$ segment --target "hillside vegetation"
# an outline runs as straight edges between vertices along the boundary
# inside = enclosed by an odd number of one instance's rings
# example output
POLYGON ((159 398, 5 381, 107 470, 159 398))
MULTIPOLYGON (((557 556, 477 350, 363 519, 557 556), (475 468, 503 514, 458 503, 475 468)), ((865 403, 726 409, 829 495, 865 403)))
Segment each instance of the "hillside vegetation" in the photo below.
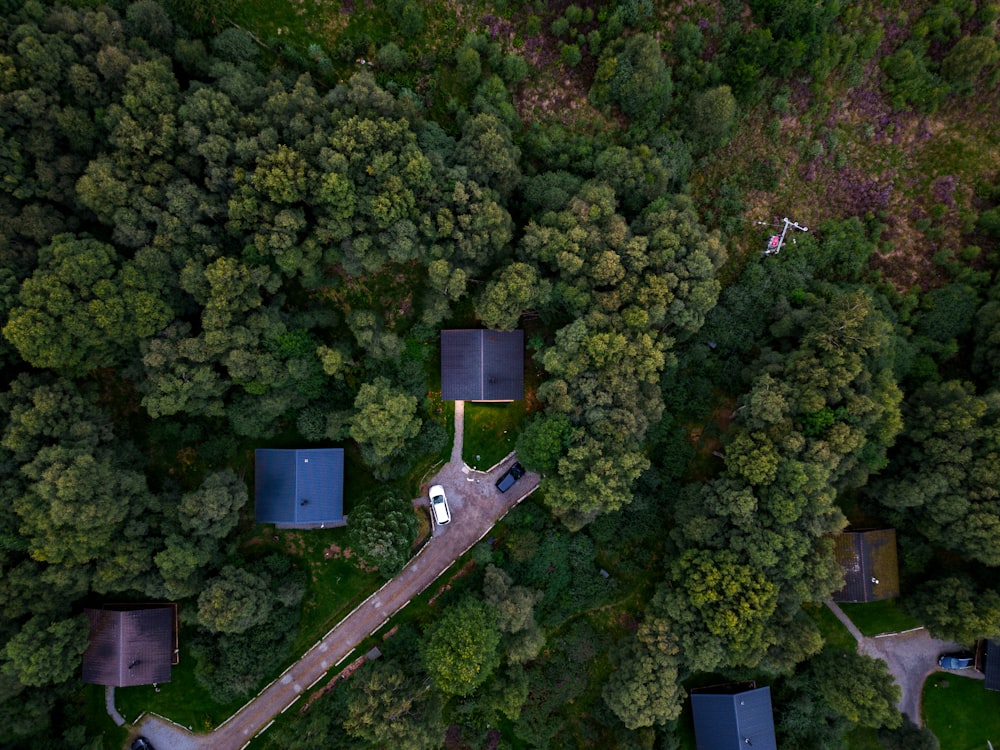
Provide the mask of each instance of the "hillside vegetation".
POLYGON ((438 330, 451 327, 525 328, 529 392, 502 419, 524 465, 545 475, 540 492, 501 524, 440 596, 407 611, 380 659, 299 715, 289 712, 255 744, 264 747, 673 747, 690 744, 689 688, 748 678, 771 686, 781 747, 936 747, 933 736, 902 721, 888 670, 825 639, 814 608, 842 586, 831 537, 850 524, 898 529, 903 611, 939 636, 964 642, 1000 634, 996 533, 1000 525, 1000 288, 996 276, 1000 230, 1000 78, 996 4, 966 0, 903 3, 777 2, 349 2, 0 0, 0 488, 0 744, 7 748, 103 748, 121 740, 78 679, 88 634, 83 608, 115 602, 178 601, 184 679, 163 687, 165 705, 185 706, 209 728, 297 657, 337 613, 402 566, 419 531, 408 501, 450 450, 450 411, 440 400, 438 330), (311 539, 252 524, 252 449, 345 446, 349 526, 311 539), (762 252, 785 217, 799 223, 776 255, 762 252))

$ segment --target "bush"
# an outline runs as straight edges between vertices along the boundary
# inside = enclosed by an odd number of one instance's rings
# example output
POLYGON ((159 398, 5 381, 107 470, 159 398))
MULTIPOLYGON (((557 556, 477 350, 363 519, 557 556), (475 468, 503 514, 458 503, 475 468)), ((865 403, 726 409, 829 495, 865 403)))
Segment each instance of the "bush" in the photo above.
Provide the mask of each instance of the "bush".
POLYGON ((389 72, 394 72, 406 68, 408 61, 406 54, 394 43, 390 42, 379 49, 376 58, 379 67, 389 72))
POLYGON ((502 64, 502 77, 507 83, 514 84, 519 83, 525 79, 529 73, 530 67, 526 60, 519 55, 511 54, 505 57, 502 64))
POLYGON ((941 76, 959 91, 966 91, 971 89, 982 70, 996 62, 997 58, 997 47, 993 39, 981 36, 971 36, 960 39, 941 63, 941 76))
POLYGON ((234 28, 227 28, 212 40, 212 48, 216 55, 224 60, 231 62, 251 61, 259 52, 258 47, 249 34, 242 29, 234 28))
POLYGON ((460 82, 466 88, 471 89, 480 79, 482 72, 481 61, 479 53, 471 47, 466 47, 461 48, 456 55, 457 75, 460 82))
POLYGON ((579 64, 582 58, 579 46, 575 44, 563 44, 561 51, 561 58, 564 64, 570 67, 574 67, 579 64))

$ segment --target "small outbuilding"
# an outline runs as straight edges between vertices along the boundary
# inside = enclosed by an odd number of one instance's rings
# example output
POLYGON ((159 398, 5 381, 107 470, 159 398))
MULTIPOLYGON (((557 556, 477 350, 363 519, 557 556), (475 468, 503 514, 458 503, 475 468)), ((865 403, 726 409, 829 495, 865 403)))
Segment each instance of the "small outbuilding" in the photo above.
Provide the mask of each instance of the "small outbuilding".
POLYGON ((88 647, 83 656, 82 677, 85 683, 119 687, 135 686, 170 682, 172 665, 177 664, 177 610, 174 604, 158 604, 137 606, 121 605, 98 609, 86 609, 90 627, 88 647))
POLYGON ((331 449, 256 449, 255 454, 255 517, 258 522, 274 524, 280 528, 320 528, 342 526, 346 523, 343 512, 344 449, 331 449))
POLYGON ((753 682, 725 685, 691 690, 691 697, 697 750, 777 750, 769 686, 757 688, 753 682))
POLYGON ((522 330, 506 331, 495 331, 480 329, 441 330, 441 363, 442 399, 449 401, 507 402, 524 399, 524 339, 522 330))
POLYGON ((895 529, 844 531, 835 538, 835 556, 844 574, 845 587, 831 597, 834 601, 848 603, 863 603, 895 598, 899 596, 899 578, 895 529))

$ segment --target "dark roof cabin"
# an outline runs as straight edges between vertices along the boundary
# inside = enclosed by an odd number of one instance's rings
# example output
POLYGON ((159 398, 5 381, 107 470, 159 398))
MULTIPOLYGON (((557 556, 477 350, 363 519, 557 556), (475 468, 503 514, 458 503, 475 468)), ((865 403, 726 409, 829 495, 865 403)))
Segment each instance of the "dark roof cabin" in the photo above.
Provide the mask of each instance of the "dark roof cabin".
POLYGON ((985 677, 985 689, 989 690, 1000 691, 1000 641, 990 639, 986 641, 985 652, 985 662, 983 666, 983 670, 985 677))
POLYGON ((777 750, 769 687, 754 688, 754 683, 739 684, 692 690, 691 697, 697 750, 760 750, 777 750))
POLYGON ((339 449, 256 449, 255 454, 255 517, 258 522, 272 523, 282 528, 321 528, 345 525, 343 503, 344 452, 339 449))
POLYGON ((845 587, 833 595, 833 601, 849 603, 863 603, 894 598, 899 595, 899 580, 895 530, 891 529, 846 531, 835 537, 835 556, 844 573, 845 587))
POLYGON ((523 331, 462 330, 441 330, 441 361, 442 399, 448 401, 488 401, 499 402, 520 400, 524 398, 524 348, 523 331))
POLYGON ((83 656, 82 677, 85 683, 121 687, 170 682, 172 665, 177 663, 176 620, 176 606, 168 604, 135 608, 86 609, 90 627, 89 644, 83 656))

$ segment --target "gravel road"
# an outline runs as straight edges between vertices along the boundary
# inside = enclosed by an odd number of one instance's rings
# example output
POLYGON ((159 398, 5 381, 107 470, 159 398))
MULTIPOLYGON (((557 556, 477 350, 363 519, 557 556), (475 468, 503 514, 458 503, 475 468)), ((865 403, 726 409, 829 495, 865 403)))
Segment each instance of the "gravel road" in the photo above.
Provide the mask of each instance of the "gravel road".
MULTIPOLYGON (((897 705, 900 712, 906 714, 917 726, 922 726, 921 701, 923 685, 927 677, 935 671, 953 671, 938 669, 937 660, 942 653, 961 650, 958 644, 933 638, 925 628, 900 633, 871 637, 863 636, 839 607, 833 601, 827 601, 827 605, 848 628, 857 641, 859 652, 886 662, 892 675, 901 689, 901 696, 897 705)), ((952 672, 961 676, 983 679, 983 674, 971 669, 952 672)))

